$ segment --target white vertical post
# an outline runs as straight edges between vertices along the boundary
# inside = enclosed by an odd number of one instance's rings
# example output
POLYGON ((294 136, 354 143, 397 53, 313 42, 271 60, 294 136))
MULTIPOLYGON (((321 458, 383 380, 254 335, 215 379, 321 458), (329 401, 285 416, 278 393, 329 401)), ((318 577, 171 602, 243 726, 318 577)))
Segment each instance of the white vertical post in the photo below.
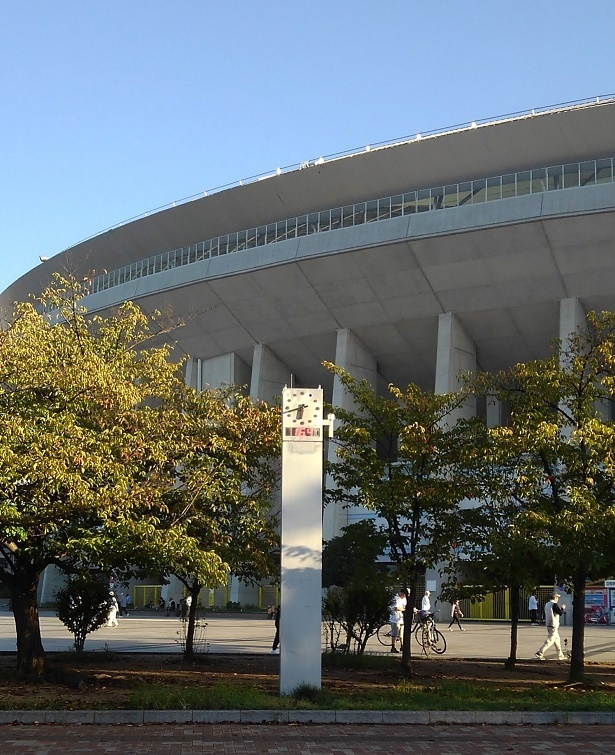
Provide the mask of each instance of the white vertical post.
POLYGON ((282 408, 282 513, 280 649, 280 694, 290 694, 298 685, 305 684, 321 688, 321 619, 323 436, 323 389, 284 388, 282 408))

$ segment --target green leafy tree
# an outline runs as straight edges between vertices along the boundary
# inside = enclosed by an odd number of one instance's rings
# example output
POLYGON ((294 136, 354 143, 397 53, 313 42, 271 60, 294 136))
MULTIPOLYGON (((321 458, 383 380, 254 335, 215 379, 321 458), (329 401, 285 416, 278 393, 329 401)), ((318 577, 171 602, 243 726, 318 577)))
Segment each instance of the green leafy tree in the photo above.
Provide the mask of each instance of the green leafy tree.
POLYGON ((203 587, 214 587, 226 582, 230 572, 248 584, 279 573, 279 549, 278 522, 272 506, 272 498, 278 486, 281 437, 279 409, 246 398, 238 385, 220 388, 191 394, 185 408, 186 420, 185 432, 189 439, 190 451, 177 467, 175 485, 164 496, 166 510, 156 525, 163 533, 167 527, 173 536, 162 544, 158 554, 158 566, 179 578, 192 598, 186 632, 185 657, 192 657, 195 620, 199 593, 203 587))
POLYGON ((363 654, 368 640, 388 618, 393 588, 393 582, 386 566, 380 560, 387 543, 387 536, 378 530, 372 520, 363 520, 343 528, 341 535, 327 542, 323 550, 323 587, 328 588, 323 605, 324 616, 332 639, 340 636, 341 632, 336 629, 336 623, 340 626, 346 636, 345 649, 349 653, 353 640, 356 644, 357 654, 363 654))
POLYGON ((482 376, 477 384, 485 391, 510 404, 510 426, 493 432, 494 463, 503 463, 514 472, 511 491, 520 509, 515 521, 521 530, 547 549, 557 574, 568 581, 573 593, 573 633, 570 681, 581 681, 584 677, 585 582, 612 574, 615 569, 615 427, 608 416, 615 394, 615 315, 611 313, 589 313, 586 326, 557 348, 550 358, 516 366, 494 377, 482 376))
MULTIPOLYGON (((151 534, 146 522, 163 511, 162 495, 174 484, 173 470, 181 448, 185 419, 182 409, 184 386, 176 366, 170 362, 168 347, 153 348, 152 337, 161 335, 166 328, 131 304, 124 304, 114 315, 104 318, 88 316, 79 303, 79 283, 58 278, 38 306, 31 303, 16 304, 0 331, 0 582, 9 590, 16 626, 18 671, 23 674, 43 674, 45 658, 38 618, 37 589, 41 572, 51 564, 70 572, 74 563, 94 563, 117 551, 123 533, 132 526, 132 533, 142 537, 151 534)), ((133 538, 127 536, 127 556, 133 538)), ((154 536, 149 541, 152 548, 158 547, 154 536)))
POLYGON ((485 496, 477 507, 465 512, 464 525, 460 530, 453 557, 447 567, 449 579, 443 590, 443 594, 451 599, 465 598, 474 601, 483 599, 486 594, 505 589, 509 591, 511 628, 509 655, 504 664, 507 669, 514 669, 517 660, 518 630, 521 606, 520 602, 521 590, 535 586, 548 568, 550 549, 535 540, 532 533, 528 532, 520 515, 522 510, 515 500, 502 498, 501 502, 485 496))
POLYGON ((87 635, 95 631, 106 623, 109 610, 109 581, 102 576, 84 573, 77 575, 71 575, 64 587, 56 591, 55 595, 57 607, 56 612, 58 617, 67 628, 73 633, 75 650, 79 653, 83 651, 84 646, 87 635))
MULTIPOLYGON (((440 395, 422 391, 417 385, 410 385, 403 391, 391 385, 388 397, 379 397, 366 381, 356 381, 342 369, 327 362, 326 367, 337 375, 354 402, 355 409, 351 411, 335 407, 336 418, 341 420, 333 438, 337 448, 337 460, 327 468, 333 482, 326 491, 326 502, 349 506, 358 505, 374 512, 382 520, 391 561, 396 564, 399 578, 409 592, 405 625, 410 627, 418 582, 426 568, 435 568, 443 557, 449 557, 451 542, 457 539, 461 501, 473 498, 477 490, 476 478, 470 473, 477 450, 468 440, 468 433, 474 422, 462 420, 453 423, 451 418, 467 397, 463 393, 440 395)), ((402 662, 410 672, 410 632, 405 632, 402 662)))

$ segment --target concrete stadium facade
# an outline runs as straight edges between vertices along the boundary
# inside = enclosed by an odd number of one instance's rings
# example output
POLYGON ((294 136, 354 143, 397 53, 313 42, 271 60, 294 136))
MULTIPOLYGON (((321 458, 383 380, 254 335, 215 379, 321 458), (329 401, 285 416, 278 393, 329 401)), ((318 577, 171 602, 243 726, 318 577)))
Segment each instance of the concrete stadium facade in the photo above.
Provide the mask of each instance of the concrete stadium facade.
MULTIPOLYGON (((334 362, 380 389, 391 382, 402 387, 411 381, 440 393, 457 389, 459 370, 495 370, 547 355, 552 339, 563 338, 582 323, 585 311, 615 309, 615 98, 610 97, 523 114, 421 136, 328 159, 321 159, 185 202, 110 229, 65 250, 28 272, 0 295, 1 309, 42 289, 56 271, 91 278, 85 303, 90 311, 105 312, 130 299, 146 310, 164 309, 188 320, 172 337, 187 357, 186 380, 195 387, 233 383, 249 385, 252 397, 271 401, 291 381, 298 386, 323 386, 326 399, 339 406, 348 401, 336 380, 322 366, 323 359, 334 362)), ((331 537, 360 512, 326 509, 323 524, 325 538, 331 537)), ((488 421, 498 423, 498 407, 492 407, 488 421)))

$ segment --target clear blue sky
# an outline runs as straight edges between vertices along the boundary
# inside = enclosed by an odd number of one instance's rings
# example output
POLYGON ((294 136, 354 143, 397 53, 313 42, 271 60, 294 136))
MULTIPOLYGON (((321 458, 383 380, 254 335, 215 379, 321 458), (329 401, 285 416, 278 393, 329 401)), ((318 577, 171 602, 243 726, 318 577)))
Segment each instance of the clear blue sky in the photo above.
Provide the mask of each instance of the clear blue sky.
POLYGON ((116 223, 184 197, 308 159, 471 121, 615 92, 615 57, 610 39, 615 22, 615 2, 604 0, 583 4, 575 0, 305 0, 238 0, 212 3, 208 0, 1 0, 0 5, 0 143, 2 150, 0 193, 0 290, 38 263, 38 255, 49 256, 116 223))

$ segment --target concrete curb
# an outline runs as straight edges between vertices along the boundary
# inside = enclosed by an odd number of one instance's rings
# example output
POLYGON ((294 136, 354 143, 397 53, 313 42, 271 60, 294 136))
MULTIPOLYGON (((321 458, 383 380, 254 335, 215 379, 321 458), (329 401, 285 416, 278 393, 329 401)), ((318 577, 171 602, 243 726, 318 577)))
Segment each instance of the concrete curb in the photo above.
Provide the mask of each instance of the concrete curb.
POLYGON ((400 711, 270 710, 140 710, 106 710, 48 711, 0 711, 0 725, 25 724, 149 724, 217 724, 224 723, 247 724, 310 724, 427 725, 445 724, 468 725, 550 725, 554 724, 595 725, 614 725, 615 713, 605 712, 591 712, 455 711, 400 711))

